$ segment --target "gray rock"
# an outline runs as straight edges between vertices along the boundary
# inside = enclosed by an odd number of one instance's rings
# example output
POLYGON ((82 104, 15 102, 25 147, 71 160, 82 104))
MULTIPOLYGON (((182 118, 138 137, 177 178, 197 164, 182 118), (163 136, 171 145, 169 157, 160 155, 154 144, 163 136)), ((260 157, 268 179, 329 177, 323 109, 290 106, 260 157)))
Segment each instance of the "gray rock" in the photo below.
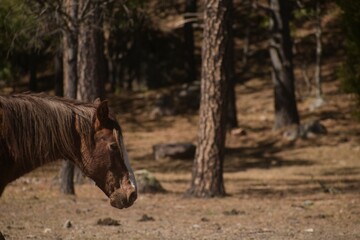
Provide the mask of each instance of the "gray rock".
POLYGON ((283 137, 288 140, 290 141, 294 141, 298 138, 304 138, 302 139, 310 138, 314 138, 317 136, 315 135, 320 135, 327 134, 327 130, 325 126, 321 124, 319 120, 310 120, 298 126, 294 125, 287 128, 284 132, 283 137))
POLYGON ((321 124, 319 120, 310 120, 301 125, 303 129, 304 132, 306 133, 310 132, 316 134, 327 134, 327 130, 325 126, 321 124))
POLYGON ((153 150, 154 156, 156 160, 167 158, 176 159, 190 159, 194 158, 196 149, 196 146, 191 143, 185 142, 186 143, 182 143, 162 144, 157 144, 153 146, 153 150))
POLYGON ((137 184, 138 192, 141 193, 162 193, 166 192, 166 191, 152 173, 145 169, 141 169, 143 170, 138 170, 134 172, 137 184))
POLYGON ((191 111, 195 111, 199 109, 200 103, 200 82, 195 82, 191 84, 185 84, 178 88, 174 89, 167 93, 162 93, 157 95, 154 103, 154 107, 150 114, 150 120, 156 120, 164 116, 173 116, 177 114, 185 113, 191 111))

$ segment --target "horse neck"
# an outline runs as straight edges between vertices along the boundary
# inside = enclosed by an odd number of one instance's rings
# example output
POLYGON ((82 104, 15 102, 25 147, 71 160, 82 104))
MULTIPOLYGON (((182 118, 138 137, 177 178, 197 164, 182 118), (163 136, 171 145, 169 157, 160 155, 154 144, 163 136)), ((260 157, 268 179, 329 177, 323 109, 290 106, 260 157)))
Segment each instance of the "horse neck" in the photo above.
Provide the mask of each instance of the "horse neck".
POLYGON ((94 108, 87 105, 78 105, 64 104, 54 101, 46 108, 43 106, 40 110, 46 113, 20 113, 18 124, 14 124, 14 117, 10 117, 4 118, 2 109, 0 109, 0 136, 4 141, 8 151, 9 158, 17 168, 22 170, 22 172, 27 172, 47 163, 62 159, 69 160, 82 167, 83 163, 82 151, 81 147, 90 143, 91 136, 86 136, 92 133, 92 125, 91 120, 94 108), (7 129, 2 132, 2 128, 7 129), (39 118, 43 120, 34 120, 39 118))

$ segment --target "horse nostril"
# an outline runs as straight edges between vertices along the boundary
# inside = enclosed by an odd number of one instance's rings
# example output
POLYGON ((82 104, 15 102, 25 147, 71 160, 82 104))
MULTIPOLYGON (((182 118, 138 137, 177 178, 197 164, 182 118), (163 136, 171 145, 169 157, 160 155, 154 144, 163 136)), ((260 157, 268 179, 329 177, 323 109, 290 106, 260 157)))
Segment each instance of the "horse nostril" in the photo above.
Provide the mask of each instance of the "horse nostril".
POLYGON ((137 198, 137 192, 135 191, 133 191, 128 198, 128 201, 131 205, 134 201, 135 203, 135 201, 137 198))

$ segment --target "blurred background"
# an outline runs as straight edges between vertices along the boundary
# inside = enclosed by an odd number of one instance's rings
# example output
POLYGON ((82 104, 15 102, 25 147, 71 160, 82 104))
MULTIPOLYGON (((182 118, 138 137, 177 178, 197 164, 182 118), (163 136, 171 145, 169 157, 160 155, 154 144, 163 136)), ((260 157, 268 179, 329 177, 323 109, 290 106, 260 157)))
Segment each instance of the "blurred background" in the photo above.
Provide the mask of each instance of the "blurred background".
POLYGON ((8 185, 0 201, 0 230, 7 239, 118 239, 122 237, 132 239, 359 239, 360 147, 359 105, 360 99, 360 1, 328 1, 316 0, 226 1, 229 13, 217 23, 225 29, 226 48, 219 51, 209 43, 211 38, 205 37, 207 22, 215 18, 207 6, 225 1, 168 0, 130 0, 124 1, 102 0, 0 0, 0 93, 4 95, 31 91, 91 101, 98 97, 109 100, 121 124, 132 164, 143 187, 135 205, 129 209, 116 211, 110 207, 105 196, 88 180, 78 176, 75 182, 76 196, 62 195, 69 186, 62 186, 64 179, 73 177, 63 174, 68 165, 58 162, 46 165, 8 185), (199 131, 203 126, 199 122, 200 90, 210 66, 202 57, 206 50, 214 55, 213 59, 226 59, 222 67, 227 84, 225 91, 226 104, 226 123, 219 127, 227 133, 223 148, 224 198, 207 199, 185 198, 183 194, 194 188, 192 172, 196 169, 195 151, 198 146, 199 131))

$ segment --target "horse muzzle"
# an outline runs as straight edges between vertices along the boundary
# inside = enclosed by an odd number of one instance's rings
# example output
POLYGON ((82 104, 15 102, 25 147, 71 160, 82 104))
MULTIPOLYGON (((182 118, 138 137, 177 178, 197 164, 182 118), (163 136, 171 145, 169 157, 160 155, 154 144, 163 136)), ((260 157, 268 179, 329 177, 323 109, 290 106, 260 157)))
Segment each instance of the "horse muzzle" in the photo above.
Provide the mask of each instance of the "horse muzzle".
POLYGON ((119 209, 127 208, 133 205, 133 204, 137 198, 137 192, 136 188, 133 188, 133 187, 127 190, 121 189, 119 189, 117 190, 110 195, 110 202, 111 206, 112 206, 119 209))

